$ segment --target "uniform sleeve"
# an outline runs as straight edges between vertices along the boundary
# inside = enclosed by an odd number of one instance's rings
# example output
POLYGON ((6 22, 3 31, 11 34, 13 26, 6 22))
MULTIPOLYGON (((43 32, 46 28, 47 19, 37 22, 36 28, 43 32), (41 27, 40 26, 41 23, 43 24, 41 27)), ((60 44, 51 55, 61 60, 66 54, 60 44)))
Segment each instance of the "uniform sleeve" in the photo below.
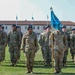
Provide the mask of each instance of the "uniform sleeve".
POLYGON ((42 46, 43 42, 42 38, 42 34, 40 34, 39 41, 40 46, 42 46))
POLYGON ((68 40, 67 38, 68 42, 68 47, 70 47, 70 34, 68 32, 68 40))
POLYGON ((51 48, 54 42, 54 33, 51 33, 49 37, 49 45, 51 48))
POLYGON ((23 35, 21 45, 21 49, 23 49, 24 51, 25 43, 25 35, 23 35))
POLYGON ((6 46, 7 44, 7 34, 8 33, 4 32, 4 40, 6 46))
POLYGON ((7 37, 7 42, 9 46, 10 43, 10 32, 8 32, 7 37))
POLYGON ((64 36, 63 39, 64 46, 67 47, 68 43, 66 36, 64 36))
POLYGON ((39 49, 38 40, 37 41, 37 36, 35 36, 35 41, 34 39, 35 43, 36 50, 35 51, 36 53, 39 49))

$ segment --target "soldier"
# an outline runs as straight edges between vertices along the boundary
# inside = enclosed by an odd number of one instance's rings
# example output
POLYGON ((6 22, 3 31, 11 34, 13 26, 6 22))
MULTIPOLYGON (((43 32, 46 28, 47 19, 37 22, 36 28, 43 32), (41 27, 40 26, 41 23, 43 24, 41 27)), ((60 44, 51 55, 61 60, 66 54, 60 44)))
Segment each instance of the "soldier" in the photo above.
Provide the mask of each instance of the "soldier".
MULTIPOLYGON (((22 40, 23 33, 21 31, 21 27, 19 26, 17 26, 17 30, 19 33, 22 40)), ((18 53, 18 58, 16 59, 20 60, 20 48, 21 44, 20 43, 18 50, 19 48, 18 53)), ((21 43, 21 40, 20 41, 21 43)))
POLYGON ((39 43, 41 47, 41 50, 44 61, 45 63, 44 51, 43 40, 43 35, 44 35, 46 31, 46 27, 45 27, 43 32, 40 34, 39 43))
POLYGON ((63 26, 62 28, 62 32, 61 33, 66 37, 67 47, 66 45, 66 50, 64 52, 63 65, 63 66, 66 65, 67 58, 68 52, 68 50, 70 46, 70 35, 71 34, 67 33, 66 28, 66 26, 63 26))
POLYGON ((7 38, 9 49, 11 62, 12 63, 11 66, 16 66, 17 63, 18 51, 19 50, 18 47, 20 44, 21 37, 20 36, 17 30, 16 29, 16 25, 14 24, 12 25, 12 29, 13 30, 9 31, 7 38))
POLYGON ((28 31, 23 35, 22 40, 21 49, 23 50, 25 50, 25 54, 26 54, 27 61, 26 65, 27 69, 28 72, 26 73, 33 73, 33 67, 34 63, 33 65, 34 61, 35 53, 37 52, 38 48, 37 36, 36 35, 34 31, 33 33, 32 25, 29 25, 28 27, 28 31), (24 48, 25 48, 26 49, 24 49, 24 48))
POLYGON ((45 66, 51 66, 51 50, 49 44, 49 35, 51 34, 50 30, 51 28, 48 24, 46 31, 43 36, 43 41, 42 48, 44 48, 44 56, 45 66))
POLYGON ((75 62, 74 58, 75 56, 75 29, 73 27, 72 32, 70 35, 70 39, 71 43, 70 46, 70 50, 73 62, 75 62))
POLYGON ((4 45, 5 47, 5 41, 4 32, 2 30, 2 25, 0 25, 0 64, 1 66, 1 62, 4 60, 3 57, 4 47, 5 49, 4 45))
POLYGON ((5 60, 5 51, 7 44, 7 34, 4 30, 4 26, 2 26, 2 31, 3 29, 5 39, 3 40, 5 41, 4 45, 3 56, 3 60, 5 60))
POLYGON ((55 71, 57 71, 53 74, 61 73, 61 71, 63 64, 64 50, 66 49, 64 49, 66 45, 66 40, 65 42, 66 39, 64 35, 62 34, 61 33, 58 29, 57 31, 53 32, 52 34, 51 32, 50 39, 50 43, 49 41, 50 46, 52 49, 51 48, 52 52, 55 62, 55 71))

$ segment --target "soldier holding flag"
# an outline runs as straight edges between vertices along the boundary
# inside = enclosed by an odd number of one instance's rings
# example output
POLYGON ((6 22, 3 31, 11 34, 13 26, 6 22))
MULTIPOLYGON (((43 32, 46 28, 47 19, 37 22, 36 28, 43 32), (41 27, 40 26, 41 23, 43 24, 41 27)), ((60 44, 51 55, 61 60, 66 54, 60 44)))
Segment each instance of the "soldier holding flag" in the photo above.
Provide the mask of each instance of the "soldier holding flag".
MULTIPOLYGON (((52 52, 52 57, 54 58, 55 62, 55 73, 53 74, 56 74, 61 73, 61 70, 63 66, 63 62, 64 52, 66 44, 66 40, 65 42, 66 39, 64 35, 62 34, 61 33, 61 27, 62 25, 59 20, 54 13, 51 7, 51 23, 52 27, 56 29, 56 31, 52 32, 49 38, 50 40, 49 39, 49 44, 51 48, 52 52)), ((54 66, 54 65, 53 64, 53 66, 54 66)))

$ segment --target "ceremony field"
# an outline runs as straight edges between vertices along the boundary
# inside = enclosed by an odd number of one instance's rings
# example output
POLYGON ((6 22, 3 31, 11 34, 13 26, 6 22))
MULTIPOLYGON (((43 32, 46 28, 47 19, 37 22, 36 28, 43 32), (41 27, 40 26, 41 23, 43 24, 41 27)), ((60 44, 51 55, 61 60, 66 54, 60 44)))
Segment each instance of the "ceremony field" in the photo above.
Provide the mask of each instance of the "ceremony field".
MULTIPOLYGON (((0 75, 26 75, 26 73, 27 71, 26 71, 26 64, 25 64, 26 59, 23 52, 21 51, 21 58, 19 62, 16 67, 12 67, 12 66, 10 66, 11 63, 10 63, 9 51, 8 51, 8 47, 6 48, 6 58, 5 58, 5 61, 2 63, 2 66, 0 66, 0 75)), ((43 65, 43 59, 42 58, 41 50, 40 50, 36 53, 35 62, 34 62, 34 74, 33 75, 55 75, 53 74, 53 68, 52 67, 48 67, 43 65)), ((61 75, 75 75, 75 64, 72 61, 71 59, 70 51, 68 55, 68 62, 67 62, 67 66, 63 67, 63 69, 62 69, 62 74, 61 75)), ((28 74, 28 75, 31 75, 31 74, 28 74)), ((57 74, 58 75, 58 74, 57 74)), ((60 74, 59 75, 60 75, 60 74)))

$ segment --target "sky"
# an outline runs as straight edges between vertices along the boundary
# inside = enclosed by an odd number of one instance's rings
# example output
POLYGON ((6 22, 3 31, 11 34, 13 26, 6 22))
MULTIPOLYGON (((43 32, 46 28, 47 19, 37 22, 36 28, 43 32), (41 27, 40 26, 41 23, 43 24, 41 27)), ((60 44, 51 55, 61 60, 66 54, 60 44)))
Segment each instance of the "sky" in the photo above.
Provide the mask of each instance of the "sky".
POLYGON ((49 19, 50 21, 50 7, 53 7, 53 10, 55 14, 59 19, 61 21, 73 21, 74 23, 75 19, 75 0, 0 0, 0 20, 16 20, 16 14, 18 18, 18 20, 32 20, 32 15, 34 18, 34 20, 47 20, 47 14, 49 17, 48 21, 49 19))

